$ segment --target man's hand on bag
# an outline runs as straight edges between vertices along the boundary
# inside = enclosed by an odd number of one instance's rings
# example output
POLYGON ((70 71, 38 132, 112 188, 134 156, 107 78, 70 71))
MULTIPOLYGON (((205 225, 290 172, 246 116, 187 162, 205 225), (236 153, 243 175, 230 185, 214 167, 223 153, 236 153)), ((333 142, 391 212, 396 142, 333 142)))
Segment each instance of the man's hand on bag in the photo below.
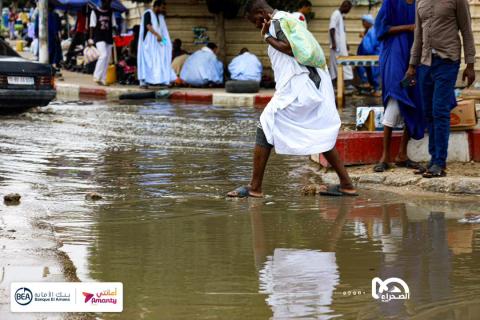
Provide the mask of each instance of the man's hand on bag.
POLYGON ((467 80, 467 86, 471 86, 475 81, 476 75, 475 76, 474 64, 472 63, 468 64, 467 65, 467 66, 463 73, 462 79, 465 83, 465 80, 467 80))

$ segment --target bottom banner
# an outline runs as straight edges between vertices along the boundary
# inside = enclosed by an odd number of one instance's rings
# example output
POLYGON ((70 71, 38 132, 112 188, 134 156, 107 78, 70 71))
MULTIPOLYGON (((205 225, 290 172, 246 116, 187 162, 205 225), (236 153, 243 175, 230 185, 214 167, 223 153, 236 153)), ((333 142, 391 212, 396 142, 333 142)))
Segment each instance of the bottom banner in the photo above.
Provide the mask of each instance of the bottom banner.
POLYGON ((123 312, 123 284, 118 282, 108 283, 104 282, 84 283, 80 282, 76 283, 54 282, 30 282, 26 283, 11 283, 11 312, 123 312))

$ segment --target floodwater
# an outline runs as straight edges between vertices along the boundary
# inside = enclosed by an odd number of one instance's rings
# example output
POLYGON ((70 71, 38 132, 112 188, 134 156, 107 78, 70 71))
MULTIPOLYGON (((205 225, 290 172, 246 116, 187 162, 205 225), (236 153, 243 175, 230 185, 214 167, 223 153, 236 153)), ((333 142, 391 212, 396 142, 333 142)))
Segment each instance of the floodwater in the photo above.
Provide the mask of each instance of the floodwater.
MULTIPOLYGON (((99 319, 466 319, 478 319, 480 312, 480 238, 477 226, 460 224, 456 221, 466 213, 478 211, 478 202, 419 199, 370 190, 361 190, 361 197, 340 199, 302 196, 299 191, 303 185, 317 180, 318 167, 305 157, 273 156, 266 175, 265 199, 225 200, 224 194, 237 186, 248 183, 255 126, 259 113, 253 109, 159 103, 131 104, 108 104, 101 102, 63 103, 59 102, 40 112, 28 113, 22 116, 3 116, 0 131, 0 182, 2 186, 21 185, 33 207, 43 212, 72 260, 82 281, 121 281, 124 285, 125 297, 124 314, 98 314, 99 319), (404 299, 389 285, 390 302, 383 302, 372 297, 372 280, 375 276, 385 280, 392 277, 403 279, 409 288, 409 299, 404 299), (98 202, 86 202, 85 193, 99 192, 105 198, 98 202)), ((396 283, 402 295, 408 291, 396 283)))

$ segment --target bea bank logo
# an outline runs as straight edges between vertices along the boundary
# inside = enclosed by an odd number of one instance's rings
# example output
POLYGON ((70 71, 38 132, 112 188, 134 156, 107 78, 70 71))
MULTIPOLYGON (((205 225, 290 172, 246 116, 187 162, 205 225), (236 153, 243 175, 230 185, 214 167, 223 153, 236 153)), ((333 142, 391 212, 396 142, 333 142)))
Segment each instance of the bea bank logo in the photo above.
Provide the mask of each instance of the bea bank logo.
POLYGON ((33 297, 32 291, 29 289, 25 287, 21 287, 23 288, 20 288, 16 291, 14 296, 15 300, 18 304, 23 306, 27 305, 32 301, 33 297))
POLYGON ((372 297, 377 300, 381 300, 383 302, 388 302, 392 300, 408 300, 410 297, 410 291, 408 286, 405 281, 399 278, 389 278, 384 281, 377 277, 372 279, 372 297))

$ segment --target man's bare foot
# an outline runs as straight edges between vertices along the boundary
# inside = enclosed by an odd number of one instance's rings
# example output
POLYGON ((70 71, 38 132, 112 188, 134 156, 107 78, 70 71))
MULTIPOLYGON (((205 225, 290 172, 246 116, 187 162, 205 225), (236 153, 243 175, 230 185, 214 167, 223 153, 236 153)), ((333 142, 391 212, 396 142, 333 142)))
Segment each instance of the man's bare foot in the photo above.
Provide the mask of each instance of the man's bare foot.
POLYGON ((236 189, 228 193, 227 192, 227 197, 236 198, 241 198, 250 197, 257 198, 261 198, 263 197, 263 193, 254 191, 248 186, 244 186, 236 189))
POLYGON ((358 193, 351 183, 346 183, 348 184, 332 185, 324 185, 320 186, 319 190, 317 190, 320 195, 329 196, 358 196, 358 193))

